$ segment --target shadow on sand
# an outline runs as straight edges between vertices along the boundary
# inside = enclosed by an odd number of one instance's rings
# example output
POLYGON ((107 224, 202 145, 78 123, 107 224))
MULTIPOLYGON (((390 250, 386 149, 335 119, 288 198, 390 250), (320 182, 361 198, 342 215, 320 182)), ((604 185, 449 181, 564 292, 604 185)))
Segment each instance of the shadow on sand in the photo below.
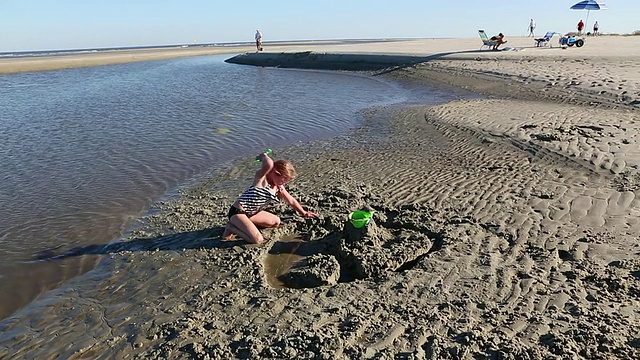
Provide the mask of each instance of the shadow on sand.
POLYGON ((61 254, 55 254, 61 247, 45 250, 35 255, 35 260, 40 261, 49 261, 81 256, 88 255, 104 255, 125 252, 165 250, 231 248, 240 245, 248 245, 244 240, 222 240, 221 236, 224 228, 213 228, 201 230, 174 234, 152 238, 138 238, 128 241, 117 242, 106 244, 97 244, 75 247, 61 254))

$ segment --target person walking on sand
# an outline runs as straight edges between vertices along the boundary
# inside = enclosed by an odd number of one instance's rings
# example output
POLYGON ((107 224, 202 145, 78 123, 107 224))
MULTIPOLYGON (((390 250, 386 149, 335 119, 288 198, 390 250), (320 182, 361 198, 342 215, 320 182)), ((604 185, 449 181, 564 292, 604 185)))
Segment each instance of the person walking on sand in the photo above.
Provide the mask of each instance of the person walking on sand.
POLYGON ((595 21, 594 25, 593 26, 593 36, 599 36, 599 26, 598 21, 595 21))
POLYGON ((280 226, 281 218, 263 209, 282 198, 303 217, 316 217, 318 214, 305 210, 295 198, 287 192, 284 185, 295 178, 296 173, 292 164, 285 160, 273 161, 267 153, 262 153, 255 158, 263 163, 261 168, 256 172, 253 183, 250 187, 241 194, 230 208, 228 214, 229 220, 225 228, 222 238, 227 241, 235 235, 250 243, 261 244, 264 240, 259 228, 268 228, 280 226))
POLYGON ((534 19, 531 19, 529 25, 528 30, 529 32, 528 37, 535 37, 534 32, 536 25, 534 19))
POLYGON ((584 28, 584 24, 583 20, 580 20, 578 24, 577 25, 578 34, 581 35, 582 35, 583 30, 584 28))
POLYGON ((256 50, 257 48, 256 52, 262 51, 262 35, 259 29, 257 29, 255 34, 256 50))

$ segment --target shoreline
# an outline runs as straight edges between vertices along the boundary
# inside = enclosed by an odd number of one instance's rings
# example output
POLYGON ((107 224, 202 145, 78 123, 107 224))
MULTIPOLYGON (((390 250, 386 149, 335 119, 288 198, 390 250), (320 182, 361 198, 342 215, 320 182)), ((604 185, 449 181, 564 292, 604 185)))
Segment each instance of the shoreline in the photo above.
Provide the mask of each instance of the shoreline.
MULTIPOLYGON (((58 70, 139 62, 163 60, 187 57, 228 54, 234 54, 254 51, 256 46, 250 43, 246 45, 224 46, 191 46, 184 48, 179 46, 173 47, 147 47, 136 49, 128 48, 120 49, 102 50, 72 54, 62 53, 57 55, 30 57, 16 57, 0 58, 0 74, 6 74, 58 70)), ((264 46, 273 49, 296 49, 302 47, 312 47, 319 48, 335 46, 345 46, 349 44, 380 44, 406 41, 401 39, 392 39, 390 40, 331 40, 266 42, 264 46)))
POLYGON ((0 354, 39 358, 51 354, 38 343, 61 344, 50 350, 67 357, 101 353, 117 357, 306 358, 356 358, 406 356, 417 358, 511 357, 518 358, 580 357, 631 358, 640 356, 637 334, 640 329, 640 288, 637 234, 640 229, 640 153, 640 124, 634 95, 640 88, 636 75, 624 71, 638 62, 630 56, 604 62, 595 55, 567 58, 492 52, 481 59, 437 60, 383 72, 385 76, 401 81, 440 83, 488 95, 485 99, 452 101, 441 105, 374 108, 365 111, 365 125, 348 136, 310 146, 285 148, 277 156, 294 160, 300 176, 290 187, 303 203, 323 214, 317 221, 301 219, 282 206, 283 227, 267 233, 271 241, 261 247, 219 240, 226 209, 253 169, 242 161, 171 202, 159 204, 159 212, 126 243, 106 258, 101 281, 75 282, 42 305, 38 325, 26 318, 3 321, 7 335, 0 339, 0 354), (278 239, 296 234, 310 236, 292 252, 314 261, 305 274, 319 286, 277 289, 268 285, 267 261, 292 249, 278 239), (373 206, 379 214, 363 248, 340 240, 345 213, 362 206, 373 206), (350 276, 335 277, 335 263, 350 276), (25 334, 40 334, 33 343, 25 334))
POLYGON ((183 48, 161 49, 116 50, 92 53, 35 57, 27 58, 4 58, 0 59, 0 74, 12 74, 17 73, 47 71, 100 66, 172 59, 186 57, 226 54, 231 54, 244 51, 249 51, 250 47, 245 45, 245 47, 223 48, 183 48))
MULTIPOLYGON (((312 53, 339 56, 357 55, 363 57, 357 62, 367 68, 367 62, 381 63, 375 59, 387 58, 381 62, 394 66, 402 66, 407 64, 402 58, 412 58, 425 61, 442 60, 476 60, 523 61, 532 58, 559 61, 578 61, 586 59, 599 60, 605 62, 609 60, 633 59, 640 56, 640 36, 611 36, 605 37, 588 38, 585 46, 579 49, 570 48, 566 50, 561 50, 555 39, 549 46, 540 48, 533 46, 533 39, 526 37, 510 37, 506 45, 507 51, 489 51, 480 49, 481 41, 476 37, 456 39, 388 39, 355 41, 337 40, 265 42, 265 51, 255 54, 253 45, 226 47, 149 48, 101 51, 94 53, 87 53, 55 56, 0 58, 0 74, 7 74, 23 72, 44 71, 127 63, 170 59, 174 58, 224 54, 251 54, 272 57, 282 54, 304 53, 308 55, 312 53), (600 51, 606 47, 606 52, 600 51)), ((316 61, 316 67, 323 62, 316 61)))

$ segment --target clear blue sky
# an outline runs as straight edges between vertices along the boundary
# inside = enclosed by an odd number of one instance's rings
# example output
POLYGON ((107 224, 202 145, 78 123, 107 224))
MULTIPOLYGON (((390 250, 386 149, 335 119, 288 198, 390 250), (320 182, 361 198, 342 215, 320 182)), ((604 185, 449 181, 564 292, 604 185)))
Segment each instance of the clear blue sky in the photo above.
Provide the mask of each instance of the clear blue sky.
MULTIPOLYGON (((476 0, 366 0, 329 0, 313 1, 265 0, 259 1, 229 0, 0 0, 0 52, 59 49, 177 44, 223 42, 252 41, 255 30, 259 28, 263 33, 265 41, 278 40, 463 37, 476 37, 478 29, 484 29, 490 34, 502 32, 509 36, 524 35, 530 18, 536 19, 538 33, 542 34, 548 30, 563 32, 573 31, 578 21, 586 18, 586 11, 573 11, 568 8, 579 0, 508 0, 504 1, 476 0)), ((640 29, 640 0, 604 0, 610 10, 590 12, 588 28, 598 19, 601 32, 629 33, 640 29)))

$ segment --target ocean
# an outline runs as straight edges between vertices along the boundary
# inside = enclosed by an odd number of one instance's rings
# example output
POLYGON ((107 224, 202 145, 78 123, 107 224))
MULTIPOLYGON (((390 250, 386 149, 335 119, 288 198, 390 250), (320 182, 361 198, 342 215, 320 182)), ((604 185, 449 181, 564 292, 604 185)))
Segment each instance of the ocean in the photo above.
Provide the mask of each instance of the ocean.
POLYGON ((417 89, 357 73, 266 68, 228 64, 223 61, 233 55, 221 55, 41 72, 0 75, 0 149, 3 165, 0 182, 0 320, 25 306, 39 295, 97 266, 97 257, 77 257, 56 261, 39 261, 40 255, 49 251, 116 241, 125 236, 137 219, 147 215, 151 206, 202 174, 224 166, 234 159, 255 154, 267 148, 277 148, 297 143, 331 138, 345 133, 361 124, 363 111, 368 108, 407 102, 435 103, 454 99, 456 95, 436 89, 417 89))

